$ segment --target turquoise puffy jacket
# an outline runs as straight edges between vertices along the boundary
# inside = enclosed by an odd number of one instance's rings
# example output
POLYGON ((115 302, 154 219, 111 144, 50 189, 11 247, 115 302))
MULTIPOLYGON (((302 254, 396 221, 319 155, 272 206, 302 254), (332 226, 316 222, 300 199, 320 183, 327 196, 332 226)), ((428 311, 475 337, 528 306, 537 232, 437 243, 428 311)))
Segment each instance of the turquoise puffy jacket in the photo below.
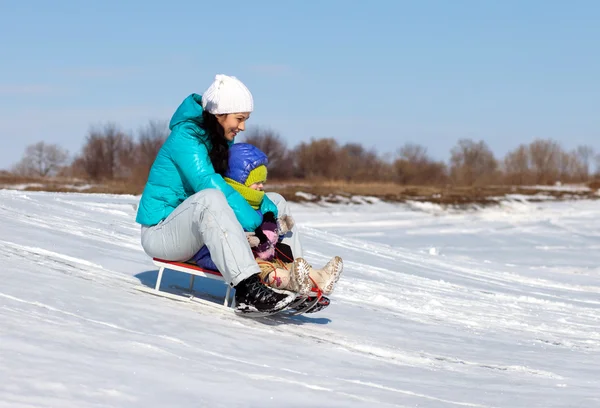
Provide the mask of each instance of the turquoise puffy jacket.
POLYGON ((155 225, 166 218, 176 207, 193 194, 208 188, 215 188, 223 192, 228 202, 245 231, 254 231, 262 222, 261 214, 272 210, 277 216, 277 206, 265 195, 259 211, 254 210, 240 194, 225 182, 221 175, 215 173, 208 154, 211 148, 211 144, 207 134, 200 126, 203 120, 202 115, 201 95, 192 94, 183 101, 174 114, 169 125, 171 133, 159 151, 150 171, 139 205, 136 218, 137 223, 150 226, 155 225))

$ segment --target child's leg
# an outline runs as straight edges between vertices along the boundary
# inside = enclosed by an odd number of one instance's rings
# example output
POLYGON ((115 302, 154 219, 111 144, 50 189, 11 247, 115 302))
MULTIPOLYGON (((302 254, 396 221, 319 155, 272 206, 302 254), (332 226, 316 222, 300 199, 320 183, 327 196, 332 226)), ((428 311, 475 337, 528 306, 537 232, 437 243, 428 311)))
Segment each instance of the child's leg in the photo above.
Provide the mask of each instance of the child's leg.
POLYGON ((300 268, 297 264, 285 263, 276 260, 271 262, 256 259, 261 269, 260 276, 264 283, 269 286, 275 288, 288 290, 296 292, 300 294, 306 294, 311 290, 312 286, 309 276, 309 269, 305 268, 300 268))

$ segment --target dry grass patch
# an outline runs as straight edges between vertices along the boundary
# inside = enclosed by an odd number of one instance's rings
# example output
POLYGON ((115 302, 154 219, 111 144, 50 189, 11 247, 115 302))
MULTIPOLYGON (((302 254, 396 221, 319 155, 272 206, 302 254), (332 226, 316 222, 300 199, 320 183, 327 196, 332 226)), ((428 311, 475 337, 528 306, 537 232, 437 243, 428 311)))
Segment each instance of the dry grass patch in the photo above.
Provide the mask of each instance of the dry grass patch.
MULTIPOLYGON (((372 197, 391 202, 404 202, 408 200, 434 203, 444 205, 460 206, 497 204, 500 198, 513 194, 530 196, 529 201, 540 201, 550 196, 561 200, 581 198, 600 198, 596 193, 600 186, 600 180, 588 183, 589 191, 550 190, 523 186, 495 186, 461 187, 449 185, 437 186, 401 185, 389 182, 379 182, 367 183, 363 182, 289 180, 285 181, 270 181, 266 190, 280 193, 290 201, 297 202, 357 202, 356 196, 372 197)), ((68 178, 50 178, 20 177, 7 173, 0 173, 0 188, 14 186, 26 191, 70 192, 138 195, 142 193, 145 184, 135 180, 122 180, 94 183, 87 180, 68 178)))

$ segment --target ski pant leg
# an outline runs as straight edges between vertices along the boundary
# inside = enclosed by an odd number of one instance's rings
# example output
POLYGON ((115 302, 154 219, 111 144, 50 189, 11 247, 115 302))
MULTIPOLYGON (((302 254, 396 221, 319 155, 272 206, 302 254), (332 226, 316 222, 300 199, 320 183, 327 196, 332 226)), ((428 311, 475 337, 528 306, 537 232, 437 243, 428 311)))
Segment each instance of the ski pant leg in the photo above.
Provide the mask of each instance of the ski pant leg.
MULTIPOLYGON (((292 229, 288 232, 287 232, 282 241, 284 243, 290 246, 292 250, 294 258, 303 257, 303 251, 299 233, 295 224, 292 229)), ((271 192, 267 192, 266 194, 277 207, 278 209, 279 216, 286 215, 292 215, 289 204, 284 197, 277 193, 271 192)))
POLYGON ((142 226, 141 237, 141 243, 144 250, 149 256, 174 261, 186 261, 192 258, 205 244, 208 248, 212 259, 227 283, 233 286, 252 275, 261 271, 249 246, 244 230, 237 220, 223 193, 216 189, 206 189, 195 194, 184 201, 164 220, 155 226, 142 226))

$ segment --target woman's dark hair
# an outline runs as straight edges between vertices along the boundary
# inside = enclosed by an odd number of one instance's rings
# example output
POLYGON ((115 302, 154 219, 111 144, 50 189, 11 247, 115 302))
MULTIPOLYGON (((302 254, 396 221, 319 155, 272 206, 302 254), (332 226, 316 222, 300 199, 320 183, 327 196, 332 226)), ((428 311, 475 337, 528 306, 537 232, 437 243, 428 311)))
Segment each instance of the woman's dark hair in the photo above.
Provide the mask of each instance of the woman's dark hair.
POLYGON ((209 152, 209 156, 215 172, 223 176, 228 169, 228 160, 229 148, 226 138, 225 140, 224 130, 218 121, 216 116, 204 110, 203 115, 203 123, 201 126, 206 132, 212 147, 209 152))

